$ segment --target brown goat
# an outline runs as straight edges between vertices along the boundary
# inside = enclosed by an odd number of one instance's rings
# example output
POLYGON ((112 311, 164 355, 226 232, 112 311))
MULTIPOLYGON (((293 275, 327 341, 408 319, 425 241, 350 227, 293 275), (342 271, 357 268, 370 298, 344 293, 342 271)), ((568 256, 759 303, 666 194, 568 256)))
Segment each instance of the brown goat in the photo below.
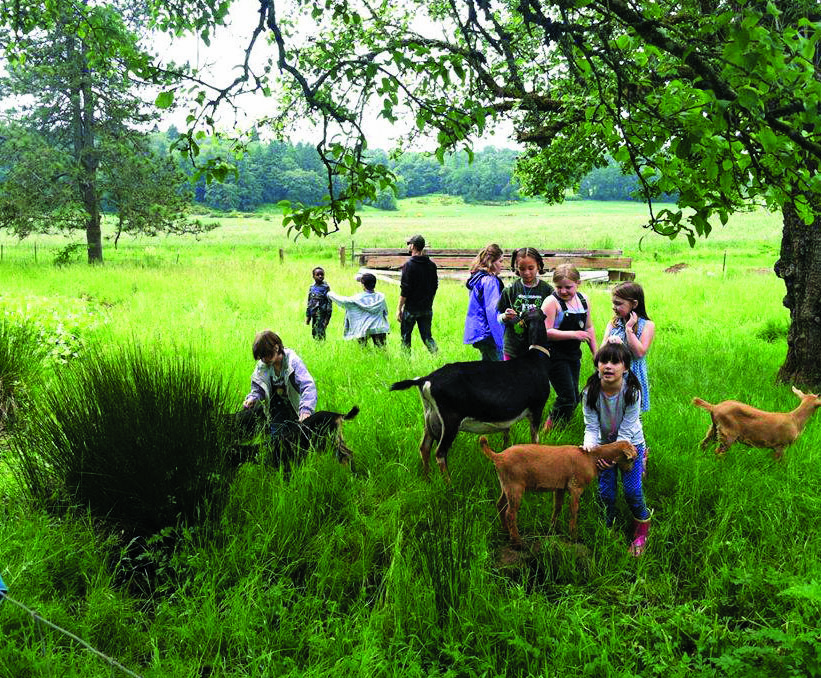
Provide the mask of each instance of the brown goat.
POLYGON ((497 508, 503 528, 507 529, 513 544, 522 544, 517 525, 517 516, 523 495, 528 491, 554 491, 554 504, 551 519, 551 531, 555 529, 565 492, 569 490, 571 497, 569 526, 571 538, 575 541, 577 537, 577 519, 580 497, 585 488, 600 473, 596 463, 600 458, 609 462, 616 461, 623 470, 629 471, 637 455, 635 447, 627 441, 619 441, 595 447, 587 451, 577 446, 551 446, 535 444, 514 445, 499 453, 495 453, 488 445, 487 439, 483 436, 479 440, 482 451, 495 465, 501 489, 501 495, 497 503, 497 508))
POLYGON ((710 412, 712 422, 705 437, 701 442, 701 448, 705 449, 713 442, 718 440, 716 454, 722 456, 736 440, 755 448, 768 448, 773 450, 775 459, 780 460, 785 449, 797 439, 810 417, 821 405, 821 398, 815 394, 805 394, 793 386, 792 391, 802 400, 797 408, 789 412, 767 412, 737 401, 729 400, 713 405, 699 398, 693 398, 693 404, 710 412))

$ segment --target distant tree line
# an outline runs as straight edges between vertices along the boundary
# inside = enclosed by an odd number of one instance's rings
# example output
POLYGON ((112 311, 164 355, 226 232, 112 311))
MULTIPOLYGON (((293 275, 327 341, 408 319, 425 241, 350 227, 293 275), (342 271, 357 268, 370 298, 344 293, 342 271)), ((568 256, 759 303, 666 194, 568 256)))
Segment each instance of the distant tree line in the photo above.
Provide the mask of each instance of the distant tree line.
MULTIPOLYGON (((283 200, 310 205, 320 204, 327 192, 327 172, 315 148, 311 144, 275 141, 263 142, 257 139, 248 144, 242 157, 235 161, 236 172, 228 174, 223 183, 199 181, 194 188, 194 201, 211 209, 226 211, 252 211, 264 205, 275 204, 283 200)), ((397 196, 390 190, 382 191, 372 205, 383 210, 397 210, 397 199, 439 193, 461 197, 468 203, 520 201, 519 183, 515 176, 516 150, 487 147, 475 153, 472 163, 465 154, 446 155, 442 165, 433 155, 408 151, 394 160, 381 150, 372 152, 372 160, 386 164, 397 176, 397 196)), ((598 200, 631 200, 638 185, 637 177, 622 174, 618 167, 614 165, 592 171, 582 182, 578 194, 581 199, 598 200)), ((228 147, 212 140, 200 146, 199 161, 230 156, 228 147)), ((173 125, 167 132, 155 134, 157 151, 164 148, 179 135, 173 125)))

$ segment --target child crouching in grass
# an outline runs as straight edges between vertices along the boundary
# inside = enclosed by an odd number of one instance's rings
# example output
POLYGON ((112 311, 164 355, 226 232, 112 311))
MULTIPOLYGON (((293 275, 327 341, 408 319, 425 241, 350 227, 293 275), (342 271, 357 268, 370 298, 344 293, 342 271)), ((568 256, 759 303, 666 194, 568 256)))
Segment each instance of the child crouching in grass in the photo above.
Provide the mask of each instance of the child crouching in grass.
POLYGON ((275 440, 289 423, 302 421, 314 413, 317 402, 317 391, 315 382, 302 360, 293 350, 285 348, 279 335, 269 329, 256 334, 252 349, 253 356, 257 363, 251 378, 251 390, 245 398, 242 409, 237 415, 237 426, 242 439, 252 439, 260 428, 265 427, 275 440))

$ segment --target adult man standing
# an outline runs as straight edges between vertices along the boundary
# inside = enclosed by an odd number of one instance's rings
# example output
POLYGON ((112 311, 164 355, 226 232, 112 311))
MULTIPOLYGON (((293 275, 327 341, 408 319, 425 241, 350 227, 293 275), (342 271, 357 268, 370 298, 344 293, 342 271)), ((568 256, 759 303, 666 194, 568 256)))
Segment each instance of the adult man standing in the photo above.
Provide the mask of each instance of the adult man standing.
POLYGON ((404 347, 410 348, 413 328, 417 323, 420 336, 430 352, 434 353, 439 349, 431 335, 432 311, 433 302, 438 286, 437 266, 423 253, 426 243, 422 235, 414 235, 406 241, 411 258, 403 264, 400 285, 400 295, 398 305, 397 318, 400 324, 401 340, 404 347))

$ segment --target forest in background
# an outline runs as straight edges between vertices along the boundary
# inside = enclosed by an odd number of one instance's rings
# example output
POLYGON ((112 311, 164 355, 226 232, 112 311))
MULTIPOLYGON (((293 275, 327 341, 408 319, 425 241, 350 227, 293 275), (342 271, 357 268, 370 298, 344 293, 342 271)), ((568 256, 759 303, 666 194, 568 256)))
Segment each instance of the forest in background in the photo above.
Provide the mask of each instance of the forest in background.
MULTIPOLYGON (((179 137, 179 131, 172 125, 166 132, 155 131, 146 136, 138 154, 144 162, 143 172, 126 171, 123 161, 101 163, 101 206, 105 212, 120 213, 123 191, 133 193, 141 184, 161 182, 176 187, 176 205, 188 202, 218 211, 252 211, 284 201, 294 204, 317 205, 322 203, 328 192, 327 171, 315 147, 304 142, 263 141, 256 137, 246 145, 240 157, 233 158, 230 141, 213 137, 201 144, 198 157, 200 163, 217 160, 231 164, 221 181, 206 181, 205 177, 195 178, 193 167, 185 156, 170 154, 169 148, 179 137), (128 177, 119 182, 117 175, 128 177)), ((474 153, 472 163, 464 153, 445 155, 443 164, 432 154, 412 151, 393 158, 380 148, 370 152, 371 162, 384 164, 397 176, 396 193, 387 187, 368 205, 385 210, 397 210, 397 200, 437 193, 460 197, 467 203, 511 202, 521 200, 515 168, 518 151, 488 146, 474 153)), ((6 127, 0 135, 0 184, 6 197, 36 192, 31 176, 35 166, 42 168, 45 161, 54 162, 56 182, 69 181, 69 173, 60 173, 60 147, 35 131, 6 127)), ((638 183, 635 176, 626 175, 614 164, 591 171, 581 182, 575 198, 594 200, 632 200, 638 183)))
MULTIPOLYGON (((224 181, 207 183, 199 178, 194 189, 194 201, 209 208, 224 211, 253 211, 264 205, 275 204, 283 200, 310 205, 320 204, 327 193, 327 171, 317 151, 311 144, 276 141, 265 142, 256 139, 246 146, 245 153, 235 162, 236 172, 227 174, 224 181)), ((397 176, 396 195, 389 189, 382 190, 375 201, 367 203, 379 209, 397 210, 397 199, 422 196, 436 193, 460 197, 467 203, 521 201, 519 182, 515 175, 516 160, 520 152, 512 149, 487 146, 475 152, 472 163, 464 153, 445 155, 443 164, 431 153, 407 152, 398 157, 392 157, 382 149, 376 149, 369 154, 371 162, 384 164, 397 176)), ((608 166, 594 170, 584 177, 575 197, 592 200, 632 200, 639 183, 635 175, 625 175, 613 161, 608 166)), ((215 139, 200 148, 200 161, 227 154, 228 148, 215 139)), ((158 151, 174 142, 179 133, 173 125, 166 133, 155 132, 153 136, 158 151)))

